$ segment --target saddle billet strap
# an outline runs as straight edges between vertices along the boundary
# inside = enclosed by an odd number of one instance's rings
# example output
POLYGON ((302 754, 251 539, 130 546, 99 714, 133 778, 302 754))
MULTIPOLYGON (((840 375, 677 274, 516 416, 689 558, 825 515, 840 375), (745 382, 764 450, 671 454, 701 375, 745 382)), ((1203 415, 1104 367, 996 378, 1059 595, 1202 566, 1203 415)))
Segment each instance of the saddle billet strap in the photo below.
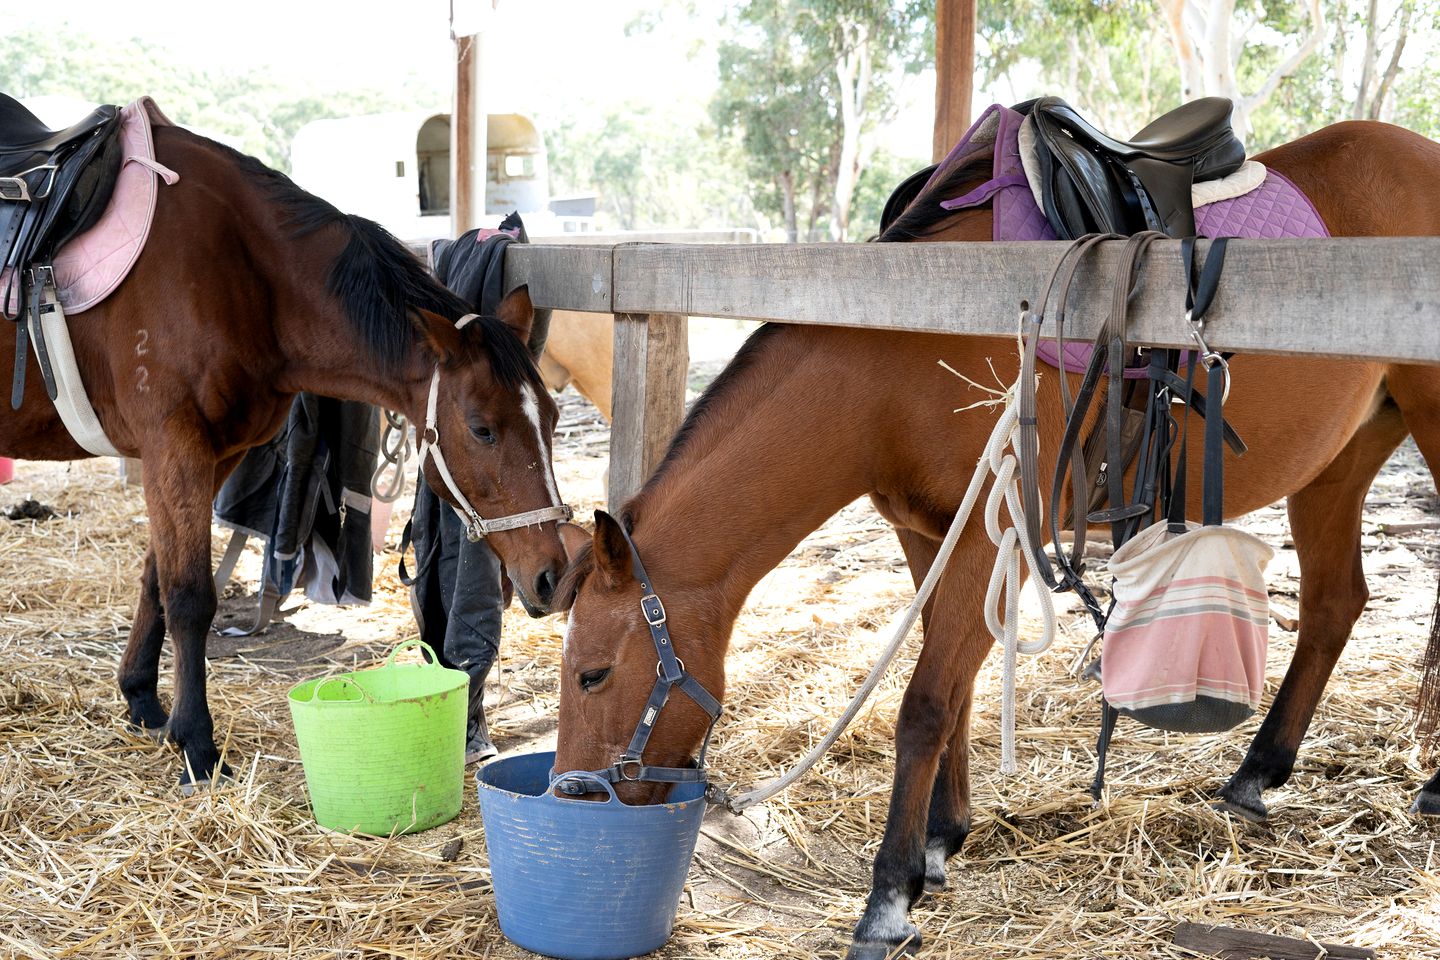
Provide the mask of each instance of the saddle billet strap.
POLYGON ((32 320, 30 334, 48 398, 53 402, 58 397, 58 389, 43 327, 42 312, 46 312, 47 305, 45 294, 47 283, 41 275, 48 272, 50 276, 49 284, 53 286, 53 272, 49 266, 33 268, 29 300, 32 320))

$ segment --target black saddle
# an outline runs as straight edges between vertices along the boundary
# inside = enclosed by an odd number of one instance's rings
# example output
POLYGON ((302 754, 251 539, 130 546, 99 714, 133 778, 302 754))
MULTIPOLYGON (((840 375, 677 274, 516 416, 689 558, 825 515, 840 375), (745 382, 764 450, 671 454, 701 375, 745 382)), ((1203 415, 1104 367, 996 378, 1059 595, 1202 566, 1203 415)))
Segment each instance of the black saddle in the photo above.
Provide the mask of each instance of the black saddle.
POLYGON ((50 130, 15 99, 0 93, 0 266, 10 271, 0 293, 0 314, 17 323, 15 370, 12 385, 12 408, 19 409, 23 397, 28 335, 23 319, 32 307, 36 355, 51 400, 58 394, 39 323, 44 284, 54 281, 50 268, 55 253, 70 239, 93 225, 108 205, 121 165, 119 107, 101 106, 79 123, 63 130, 50 130))
POLYGON ((13 271, 0 297, 0 309, 13 321, 23 314, 28 285, 26 276, 33 266, 46 266, 64 243, 93 224, 103 212, 111 195, 121 164, 119 108, 115 106, 100 106, 82 121, 64 130, 50 130, 16 100, 0 93, 0 256, 0 265, 13 271), (18 292, 19 314, 8 313, 12 289, 18 292))
POLYGON ((1043 211, 1058 236, 1066 240, 1097 232, 1129 235, 1144 230, 1157 230, 1176 238, 1195 235, 1191 189, 1193 183, 1222 178, 1238 170, 1245 160, 1245 149, 1231 127, 1232 102, 1226 98, 1210 97, 1189 102, 1150 123, 1129 141, 1116 140, 1093 126, 1060 98, 1044 97, 1016 106, 1017 111, 1032 117, 1036 133, 1043 211))

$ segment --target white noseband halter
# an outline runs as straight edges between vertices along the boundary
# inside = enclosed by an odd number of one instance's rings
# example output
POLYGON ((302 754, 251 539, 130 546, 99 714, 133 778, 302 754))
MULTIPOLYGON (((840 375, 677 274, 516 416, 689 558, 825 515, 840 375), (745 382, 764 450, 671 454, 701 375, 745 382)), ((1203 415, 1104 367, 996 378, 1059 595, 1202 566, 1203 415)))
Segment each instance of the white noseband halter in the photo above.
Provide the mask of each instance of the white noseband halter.
MULTIPOLYGON (((437 406, 440 366, 437 362, 430 384, 424 429, 420 438, 418 464, 422 472, 427 456, 431 457, 446 487, 455 501, 454 510, 465 525, 468 539, 474 543, 492 533, 553 521, 569 521, 573 515, 572 508, 562 503, 490 520, 481 517, 456 484, 440 449, 437 422, 437 406)), ((459 330, 479 315, 469 314, 456 321, 455 326, 459 330)), ((548 470, 552 467, 547 463, 544 468, 548 470)))

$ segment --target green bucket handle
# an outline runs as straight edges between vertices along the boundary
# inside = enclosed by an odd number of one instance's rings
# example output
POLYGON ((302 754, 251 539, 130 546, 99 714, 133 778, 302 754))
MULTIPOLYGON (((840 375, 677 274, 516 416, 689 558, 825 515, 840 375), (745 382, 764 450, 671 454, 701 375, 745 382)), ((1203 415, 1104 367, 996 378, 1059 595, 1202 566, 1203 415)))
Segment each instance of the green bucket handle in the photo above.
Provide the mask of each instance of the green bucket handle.
POLYGON ((320 680, 311 690, 310 702, 318 702, 321 689, 327 685, 336 681, 348 684, 355 690, 361 694, 361 699, 349 699, 341 701, 325 701, 332 703, 338 702, 355 703, 363 702, 374 703, 375 701, 363 687, 356 683, 351 677, 344 675, 335 675, 320 680))
POLYGON ((395 646, 388 656, 385 665, 389 667, 395 667, 395 657, 404 649, 417 646, 423 649, 430 656, 429 663, 423 662, 418 666, 444 669, 438 656, 432 647, 419 638, 415 637, 403 641, 395 646))

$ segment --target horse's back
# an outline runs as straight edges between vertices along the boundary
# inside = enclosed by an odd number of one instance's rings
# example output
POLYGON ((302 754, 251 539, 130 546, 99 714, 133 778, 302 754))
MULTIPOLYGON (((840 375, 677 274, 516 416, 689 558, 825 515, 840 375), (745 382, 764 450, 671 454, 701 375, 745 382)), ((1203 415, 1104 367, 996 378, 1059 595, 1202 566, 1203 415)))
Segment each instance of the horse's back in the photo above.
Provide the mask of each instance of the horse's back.
POLYGON ((1288 177, 1310 198, 1333 236, 1419 236, 1440 235, 1440 192, 1433 189, 1440 180, 1440 144, 1405 128, 1378 121, 1343 121, 1263 153, 1254 158, 1288 177))

